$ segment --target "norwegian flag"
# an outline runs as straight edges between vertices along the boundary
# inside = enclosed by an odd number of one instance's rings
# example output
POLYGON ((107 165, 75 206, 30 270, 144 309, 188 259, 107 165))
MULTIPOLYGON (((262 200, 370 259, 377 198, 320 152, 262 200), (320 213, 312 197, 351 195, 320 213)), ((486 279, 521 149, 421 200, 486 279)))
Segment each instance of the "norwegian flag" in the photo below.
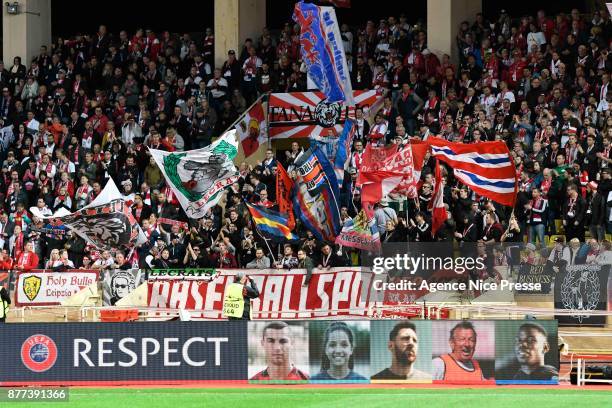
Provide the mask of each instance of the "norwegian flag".
POLYGON ((347 106, 341 103, 330 103, 324 102, 325 96, 320 92, 275 93, 270 95, 268 106, 268 116, 269 134, 271 139, 299 138, 337 136, 342 133, 344 121, 348 118, 355 119, 355 110, 357 106, 364 108, 364 114, 367 118, 371 111, 379 110, 384 97, 373 89, 368 91, 353 91, 355 106, 347 106))
POLYGON ((440 169, 440 165, 438 160, 436 160, 435 177, 435 186, 433 196, 429 203, 428 208, 432 213, 432 225, 431 229, 432 237, 435 237, 437 231, 443 224, 447 218, 447 212, 443 200, 443 191, 442 187, 440 169))
POLYGON ((247 158, 257 151, 261 145, 267 142, 266 129, 267 125, 263 105, 260 99, 248 110, 235 126, 237 135, 239 138, 240 144, 244 152, 244 157, 247 158))
POLYGON ((506 144, 501 141, 495 141, 469 144, 449 142, 436 137, 430 137, 427 141, 431 147, 433 156, 449 165, 453 168, 455 177, 462 183, 471 188, 475 193, 488 198, 503 205, 514 207, 518 188, 518 179, 514 163, 506 144))

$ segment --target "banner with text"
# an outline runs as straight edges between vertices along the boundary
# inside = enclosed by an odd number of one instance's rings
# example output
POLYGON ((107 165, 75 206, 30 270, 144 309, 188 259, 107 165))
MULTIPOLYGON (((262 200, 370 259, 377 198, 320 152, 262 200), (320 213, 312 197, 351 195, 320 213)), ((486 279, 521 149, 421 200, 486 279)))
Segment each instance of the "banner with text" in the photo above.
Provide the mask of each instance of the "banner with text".
MULTIPOLYGON (((252 301, 251 311, 253 319, 281 319, 324 318, 332 316, 367 316, 368 309, 375 304, 374 296, 370 296, 371 292, 371 273, 364 272, 359 268, 333 268, 329 270, 314 270, 310 284, 303 287, 306 270, 299 269, 279 271, 275 269, 250 270, 248 276, 253 279, 259 290, 260 296, 252 301)), ((175 280, 148 280, 148 303, 150 307, 202 310, 202 314, 194 318, 221 319, 223 297, 226 286, 233 282, 233 277, 240 270, 220 269, 218 277, 211 281, 174 279, 175 280)))
POLYGON ((346 118, 355 119, 355 109, 359 107, 363 108, 365 118, 369 117, 370 111, 377 111, 382 105, 383 96, 374 90, 367 91, 353 91, 355 106, 347 106, 339 102, 331 103, 324 101, 324 95, 320 92, 275 93, 270 95, 268 110, 269 135, 271 139, 298 138, 307 138, 312 137, 317 138, 341 135, 346 118))
POLYGON ((67 298, 74 295, 86 287, 98 281, 98 271, 74 271, 64 272, 30 271, 28 272, 20 272, 17 276, 15 290, 15 306, 24 306, 60 305, 67 298))

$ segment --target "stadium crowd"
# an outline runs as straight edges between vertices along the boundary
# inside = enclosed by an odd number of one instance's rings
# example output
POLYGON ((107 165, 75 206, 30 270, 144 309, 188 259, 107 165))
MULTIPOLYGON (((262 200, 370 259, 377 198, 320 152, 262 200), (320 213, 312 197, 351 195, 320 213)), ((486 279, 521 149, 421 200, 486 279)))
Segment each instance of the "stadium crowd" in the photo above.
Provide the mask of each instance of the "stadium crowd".
MULTIPOLYGON (((229 188, 225 199, 201 220, 188 220, 145 147, 174 151, 205 147, 229 127, 261 93, 306 91, 308 78, 300 61, 299 26, 288 21, 280 31, 264 28, 259 38, 247 39, 240 50, 229 50, 224 65, 214 66, 214 32, 207 28, 201 40, 192 40, 188 34, 158 33, 142 29, 113 35, 102 25, 96 34, 61 38, 31 61, 15 58, 11 66, 0 63, 0 161, 2 165, 0 192, 4 210, 0 216, 1 269, 130 267, 135 263, 156 268, 191 267, 307 268, 341 266, 356 261, 332 243, 317 242, 311 232, 298 225, 301 242, 274 246, 271 251, 254 229, 242 199, 270 208, 275 206, 275 174, 278 161, 291 172, 294 160, 307 146, 307 141, 294 142, 289 151, 268 151, 264 160, 256 166, 239 165, 240 181, 229 188), (34 205, 47 215, 63 207, 73 212, 92 202, 110 177, 117 183, 149 241, 133 253, 97 251, 71 232, 54 230, 27 210, 34 205)), ((412 138, 438 137, 468 143, 503 139, 510 147, 520 182, 515 211, 474 195, 443 168, 444 199, 450 217, 432 239, 428 206, 434 188, 433 161, 427 155, 416 201, 392 195, 378 203, 374 217, 383 242, 419 241, 500 242, 528 242, 546 245, 551 237, 557 242, 591 239, 592 252, 610 248, 604 236, 611 232, 612 88, 610 84, 612 24, 606 10, 586 16, 575 10, 550 17, 542 10, 531 16, 509 16, 504 10, 490 22, 480 14, 458 27, 456 43, 460 61, 456 65, 447 54, 438 56, 428 49, 425 26, 410 24, 405 14, 356 27, 342 25, 341 30, 354 90, 377 89, 386 95, 384 105, 370 125, 357 109, 357 132, 341 195, 343 221, 355 216, 361 207, 359 191, 354 184, 366 144, 408 144, 412 138)))

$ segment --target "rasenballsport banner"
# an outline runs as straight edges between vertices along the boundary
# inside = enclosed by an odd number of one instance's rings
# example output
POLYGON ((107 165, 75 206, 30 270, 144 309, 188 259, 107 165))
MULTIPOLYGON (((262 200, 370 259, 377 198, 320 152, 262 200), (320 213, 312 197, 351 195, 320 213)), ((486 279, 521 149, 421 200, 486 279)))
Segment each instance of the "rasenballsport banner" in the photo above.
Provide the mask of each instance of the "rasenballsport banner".
MULTIPOLYGON (((303 287, 306 270, 296 269, 285 271, 280 275, 276 269, 251 270, 249 275, 255 282, 260 292, 260 297, 252 301, 252 316, 256 319, 281 319, 322 318, 334 316, 366 316, 368 309, 375 304, 375 297, 371 287, 371 273, 362 271, 358 268, 333 268, 329 270, 314 270, 310 284, 303 287)), ((221 269, 217 278, 209 282, 193 280, 155 280, 148 283, 148 303, 150 307, 167 308, 181 308, 193 310, 202 310, 202 314, 193 318, 214 319, 221 319, 223 298, 226 286, 233 282, 233 277, 239 270, 221 269)))
POLYGON ((300 25, 300 34, 301 56, 310 76, 317 86, 325 95, 329 102, 344 102, 350 106, 354 105, 351 80, 339 26, 334 9, 330 7, 321 7, 310 3, 298 2, 294 9, 293 20, 300 25))
POLYGON ((371 320, 350 318, 346 320, 306 319, 284 319, 251 321, 107 323, 28 323, 3 325, 0 335, 1 350, 0 386, 166 384, 230 381, 240 383, 345 383, 402 384, 413 383, 478 385, 493 384, 524 384, 557 385, 559 376, 558 330, 556 320, 399 320, 393 319, 371 320), (335 360, 332 368, 327 351, 338 338, 350 338, 350 346, 343 349, 344 356, 335 360), (475 339, 468 342, 448 341, 452 338, 475 339), (272 346, 278 339, 287 339, 280 347, 272 346))
POLYGON ((152 155, 157 164, 188 217, 195 219, 202 218, 210 208, 214 206, 222 196, 221 191, 238 180, 237 171, 233 161, 237 153, 238 144, 236 138, 236 129, 227 132, 212 144, 204 148, 183 152, 172 152, 150 149, 152 155))
POLYGON ((331 103, 324 101, 324 94, 317 92, 271 93, 268 105, 268 116, 269 134, 271 139, 322 137, 341 135, 345 119, 355 119, 355 107, 363 107, 365 118, 369 117, 382 106, 383 97, 374 90, 367 91, 353 91, 355 106, 348 106, 341 103, 331 103))
POLYGON ((112 178, 110 178, 101 193, 95 198, 93 202, 78 211, 71 213, 63 207, 51 216, 45 216, 41 214, 37 207, 31 207, 30 211, 40 218, 47 219, 53 228, 66 227, 97 248, 103 250, 120 249, 129 249, 146 241, 146 237, 132 213, 131 208, 123 199, 112 178))
POLYGON ((86 287, 98 281, 98 271, 92 271, 45 272, 39 271, 30 271, 28 272, 21 272, 17 274, 14 298, 15 297, 15 306, 31 306, 60 305, 62 301, 74 295, 86 287))

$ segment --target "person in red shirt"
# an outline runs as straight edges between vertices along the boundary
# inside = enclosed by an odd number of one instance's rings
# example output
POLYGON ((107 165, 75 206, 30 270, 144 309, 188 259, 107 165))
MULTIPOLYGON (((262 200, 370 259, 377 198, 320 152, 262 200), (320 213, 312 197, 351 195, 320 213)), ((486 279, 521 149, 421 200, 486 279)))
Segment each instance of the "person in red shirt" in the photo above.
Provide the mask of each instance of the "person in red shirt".
POLYGON ((264 350, 267 367, 253 376, 250 380, 283 380, 304 381, 309 379, 308 374, 298 369, 291 361, 291 350, 294 344, 290 328, 286 322, 279 321, 267 323, 263 330, 261 342, 261 346, 264 350))
POLYGON ((15 268, 16 270, 29 271, 38 267, 39 260, 38 256, 34 251, 33 243, 28 241, 25 245, 25 249, 19 256, 16 263, 15 268))
POLYGON ((9 255, 7 250, 3 250, 0 254, 0 270, 11 270, 13 267, 13 260, 9 255))

